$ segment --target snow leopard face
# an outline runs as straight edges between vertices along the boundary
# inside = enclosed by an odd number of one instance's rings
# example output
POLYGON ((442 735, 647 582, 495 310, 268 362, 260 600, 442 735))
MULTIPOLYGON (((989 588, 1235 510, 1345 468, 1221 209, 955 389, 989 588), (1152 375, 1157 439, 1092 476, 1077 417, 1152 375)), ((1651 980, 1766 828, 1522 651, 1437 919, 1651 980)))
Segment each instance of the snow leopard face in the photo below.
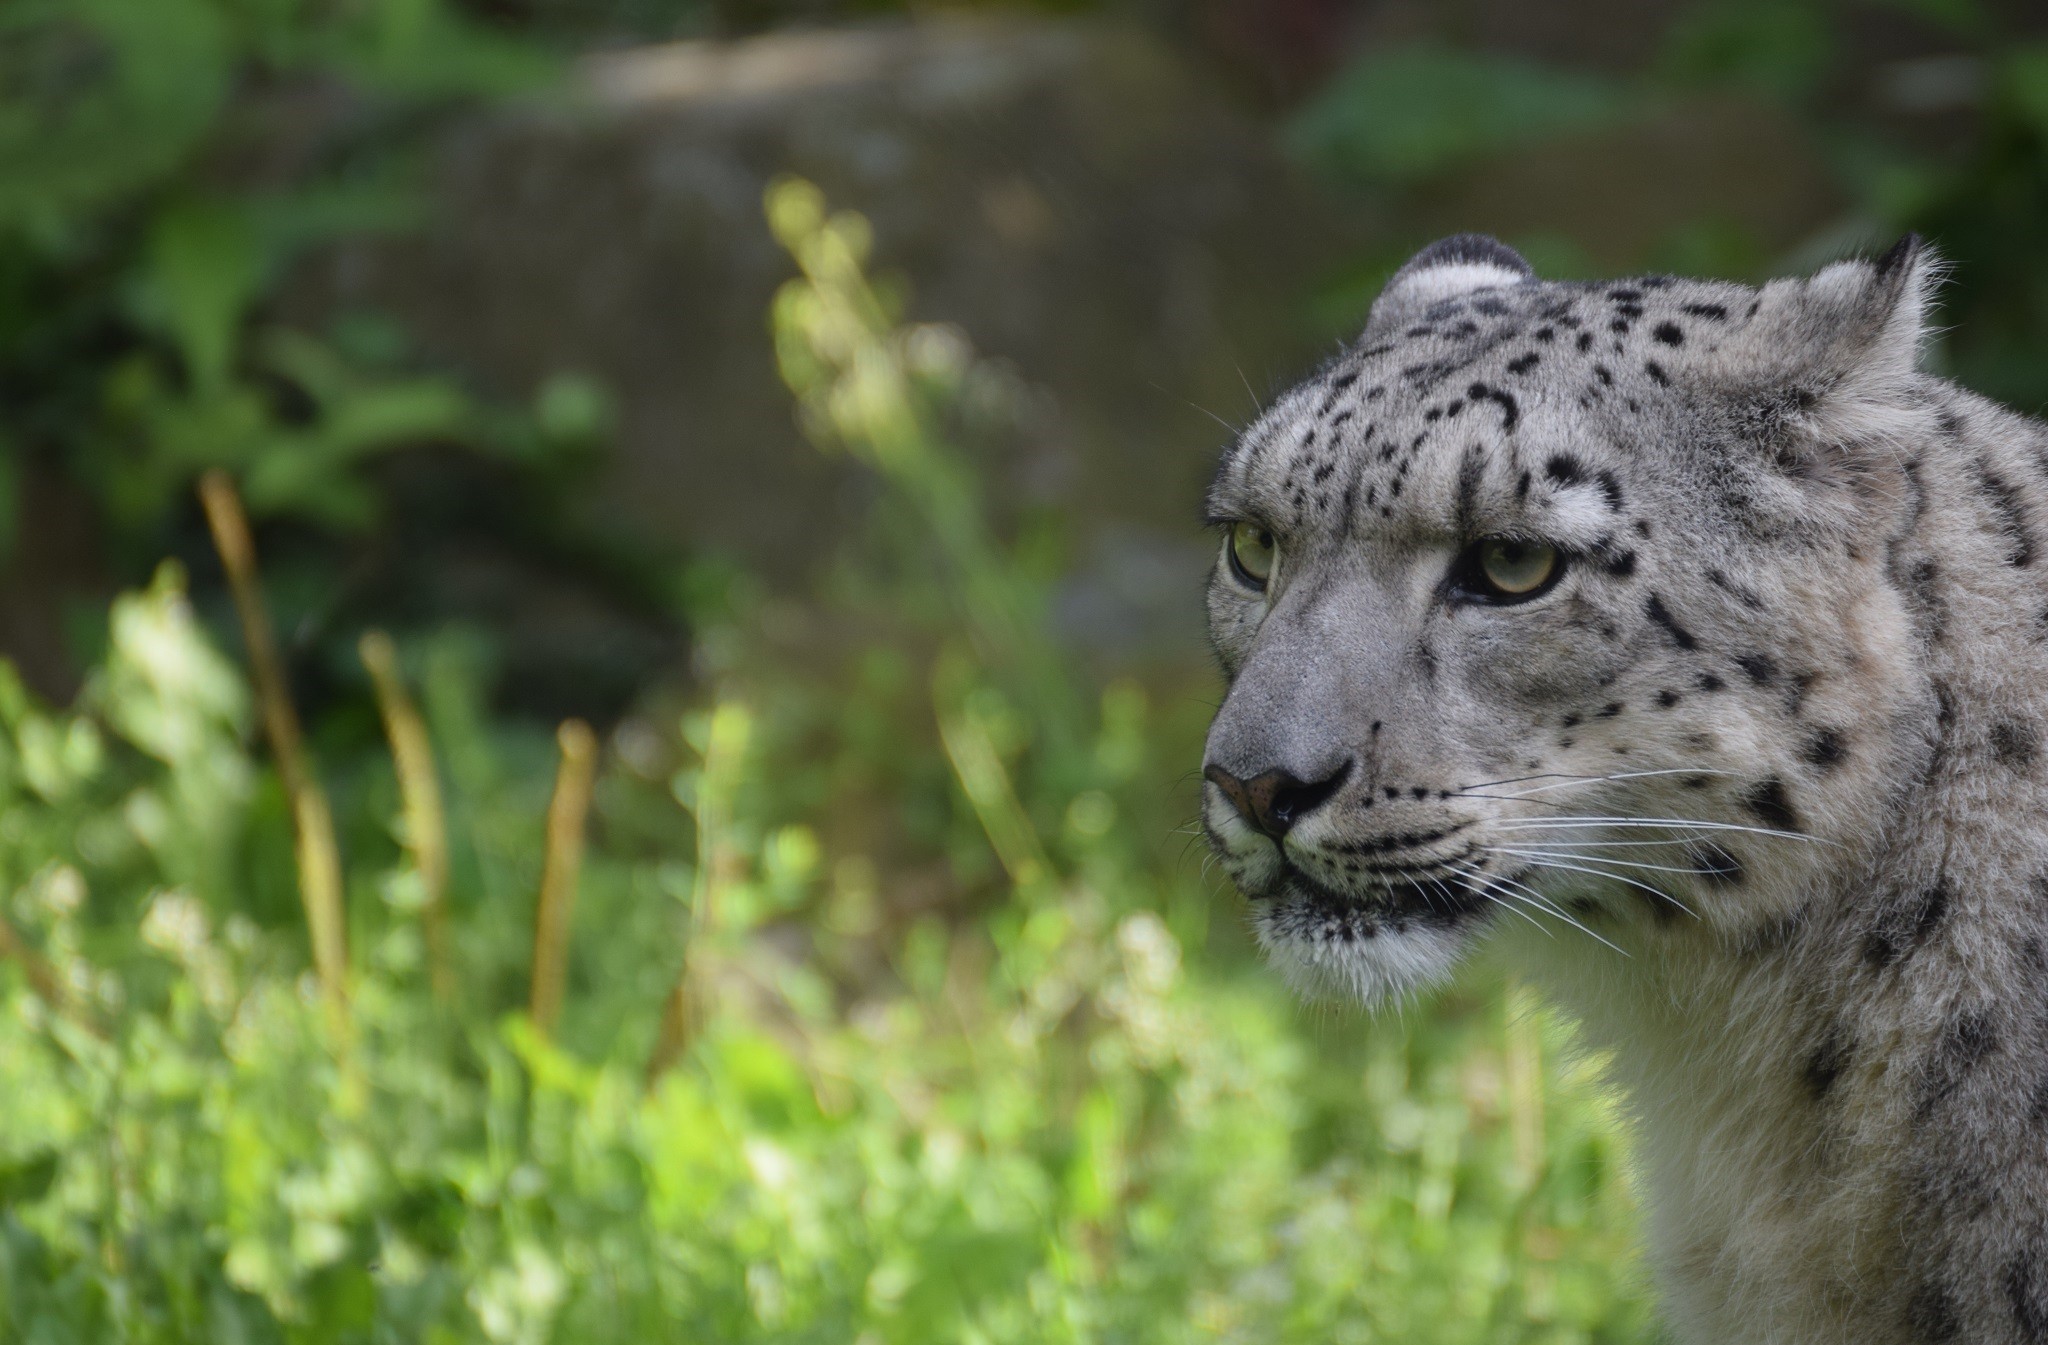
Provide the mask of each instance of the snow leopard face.
POLYGON ((1687 930, 1737 941, 1764 938, 1832 844, 1857 832, 1926 741, 1863 724, 1917 722, 1910 576, 1892 574, 1914 491, 1892 442, 1936 413, 1918 398, 1913 362, 1932 265, 1913 239, 1883 257, 1760 288, 1652 277, 1598 284, 1540 282, 1510 249, 1465 235, 1429 247, 1389 282, 1356 346, 1281 398, 1225 453, 1207 504, 1222 541, 1207 593, 1212 639, 1230 685, 1206 744, 1203 822, 1215 852, 1252 905, 1256 933, 1278 965, 1307 990, 1375 999, 1441 977, 1483 930, 1540 926, 1561 937, 1637 942, 1687 930))

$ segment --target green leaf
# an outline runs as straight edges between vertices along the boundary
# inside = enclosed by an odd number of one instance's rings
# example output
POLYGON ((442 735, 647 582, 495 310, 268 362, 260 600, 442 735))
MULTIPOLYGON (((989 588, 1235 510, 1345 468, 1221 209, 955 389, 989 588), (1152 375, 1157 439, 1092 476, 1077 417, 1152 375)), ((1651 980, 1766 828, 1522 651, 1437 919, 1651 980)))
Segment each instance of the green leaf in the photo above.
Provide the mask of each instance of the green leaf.
POLYGON ((27 1156, 0 1165, 0 1212, 40 1201, 51 1188, 61 1168, 61 1155, 56 1149, 42 1149, 27 1156))
POLYGON ((1838 45, 1831 21, 1820 5, 1799 0, 1725 0, 1694 10, 1673 26, 1667 38, 1661 63, 1668 76, 1682 83, 1739 87, 1793 102, 1812 95, 1830 71, 1838 45))
POLYGON ((50 222, 144 188, 176 169, 203 142, 227 97, 232 57, 230 33, 218 7, 203 0, 17 0, 0 10, 0 226, 22 220, 50 222))
POLYGON ((155 220, 145 253, 142 303, 145 314, 171 337, 196 388, 209 391, 221 387, 230 372, 243 318, 265 276, 268 262, 245 212, 224 202, 191 202, 167 208, 155 220))
POLYGON ((1622 85, 1598 76, 1560 70, 1512 57, 1418 45, 1371 53, 1341 73, 1295 116, 1285 135, 1292 151, 1315 167, 1338 178, 1369 185, 1402 185, 1433 177, 1489 154, 1613 125, 1629 114, 1633 101, 1622 85))

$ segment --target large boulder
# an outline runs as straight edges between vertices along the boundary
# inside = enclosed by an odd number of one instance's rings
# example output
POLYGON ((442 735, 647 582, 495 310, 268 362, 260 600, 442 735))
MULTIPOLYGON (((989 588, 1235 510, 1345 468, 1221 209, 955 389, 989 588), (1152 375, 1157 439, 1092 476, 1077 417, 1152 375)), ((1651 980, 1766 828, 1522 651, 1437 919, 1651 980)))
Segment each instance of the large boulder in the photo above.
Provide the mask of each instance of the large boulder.
POLYGON ((1214 451, 1262 395, 1328 347, 1305 314, 1312 286, 1347 254, 1354 228, 1285 165, 1268 139, 1155 41, 1129 29, 1065 23, 961 20, 675 44, 599 55, 582 65, 573 97, 485 113, 458 126, 438 144, 436 224, 413 238, 354 244, 317 262, 305 294, 316 308, 374 307, 402 319, 427 349, 498 393, 522 397, 559 369, 592 374, 617 396, 618 446, 601 494, 607 518, 651 537, 727 551, 776 581, 798 581, 860 512, 858 478, 803 443, 775 369, 765 315, 775 287, 794 270, 762 223, 763 188, 779 173, 799 173, 874 223, 877 269, 906 278, 917 317, 952 322, 1046 394, 1008 461, 995 465, 1004 497, 1055 505, 1074 516, 1081 573, 1064 608, 1076 639, 1133 654, 1187 646, 1199 628, 1195 587, 1205 545, 1194 523, 1214 451))

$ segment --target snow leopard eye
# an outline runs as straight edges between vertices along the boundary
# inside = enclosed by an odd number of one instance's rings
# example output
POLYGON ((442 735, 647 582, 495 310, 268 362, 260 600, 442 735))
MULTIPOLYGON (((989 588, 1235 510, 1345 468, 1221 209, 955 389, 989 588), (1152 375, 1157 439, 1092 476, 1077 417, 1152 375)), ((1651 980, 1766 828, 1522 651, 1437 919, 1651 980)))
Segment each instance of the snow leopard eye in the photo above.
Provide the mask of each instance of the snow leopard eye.
POLYGON ((1241 580, 1254 588, 1264 590, 1279 559, 1277 541, 1269 530, 1252 523, 1239 522, 1231 525, 1227 547, 1232 569, 1241 580))
POLYGON ((1527 601, 1548 590, 1564 572, 1564 559, 1557 549, 1546 544, 1506 538, 1486 538, 1473 545, 1462 555, 1452 578, 1464 596, 1482 602, 1505 604, 1527 601))

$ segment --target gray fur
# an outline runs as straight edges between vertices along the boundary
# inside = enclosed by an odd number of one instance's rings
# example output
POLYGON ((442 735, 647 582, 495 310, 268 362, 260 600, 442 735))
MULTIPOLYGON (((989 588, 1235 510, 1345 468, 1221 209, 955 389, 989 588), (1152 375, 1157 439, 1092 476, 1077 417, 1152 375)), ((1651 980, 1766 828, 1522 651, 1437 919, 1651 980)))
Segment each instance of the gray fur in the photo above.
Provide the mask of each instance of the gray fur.
POLYGON ((1578 1018, 1629 1094, 1638 1129, 1653 1248, 1676 1333, 1687 1342, 2048 1342, 2048 469, 2045 429, 1915 367, 1938 265, 1911 239, 1891 254, 1760 287, 1654 278, 1586 285, 1537 281, 1492 250, 1462 244, 1397 276, 1356 346, 1277 401, 1225 456, 1212 490, 1211 515, 1269 527, 1281 554, 1269 594, 1251 589, 1220 558, 1208 591, 1213 638, 1231 686, 1207 743, 1208 764, 1244 779, 1275 769, 1309 782, 1348 770, 1334 795, 1272 842, 1208 787, 1203 820, 1277 966, 1307 990, 1379 1000, 1440 980, 1470 949, 1489 943, 1578 1018), (1485 535, 1551 541, 1574 555, 1557 587, 1521 606, 1462 603, 1444 581, 1460 550, 1485 535))

